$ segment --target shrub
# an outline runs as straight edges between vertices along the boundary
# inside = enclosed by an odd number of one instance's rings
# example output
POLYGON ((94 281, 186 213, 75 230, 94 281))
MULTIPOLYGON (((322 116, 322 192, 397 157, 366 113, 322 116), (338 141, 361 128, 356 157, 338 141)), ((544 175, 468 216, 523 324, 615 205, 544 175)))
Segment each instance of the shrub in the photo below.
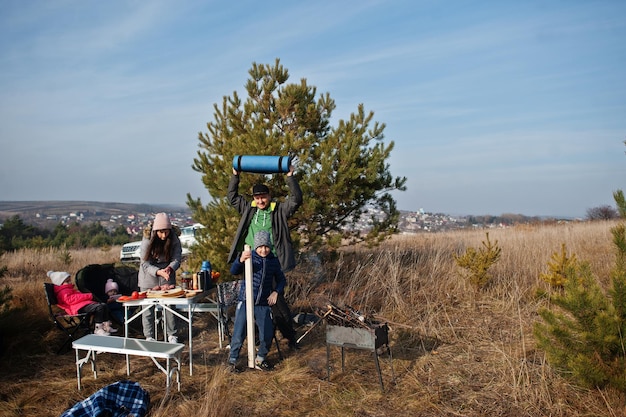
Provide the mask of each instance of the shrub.
POLYGON ((492 243, 489 238, 489 233, 486 233, 486 241, 482 242, 482 247, 477 250, 473 247, 467 248, 466 252, 462 255, 453 255, 457 265, 465 270, 469 280, 476 290, 482 289, 491 279, 489 272, 490 267, 494 265, 499 259, 501 255, 501 248, 498 247, 498 241, 492 243))
POLYGON ((565 244, 562 244, 560 253, 556 252, 552 255, 551 260, 548 264, 548 272, 540 274, 540 278, 549 284, 553 288, 563 288, 568 275, 572 275, 574 269, 578 268, 578 261, 575 254, 568 257, 565 244))

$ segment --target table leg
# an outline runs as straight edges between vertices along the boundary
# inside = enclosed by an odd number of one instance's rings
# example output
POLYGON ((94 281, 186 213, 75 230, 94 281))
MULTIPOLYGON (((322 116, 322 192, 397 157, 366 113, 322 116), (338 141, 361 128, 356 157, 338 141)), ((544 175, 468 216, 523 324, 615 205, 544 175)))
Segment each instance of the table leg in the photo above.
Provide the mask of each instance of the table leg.
POLYGON ((85 363, 90 362, 91 364, 93 374, 95 379, 97 379, 96 351, 92 350, 87 351, 87 355, 84 358, 80 359, 79 349, 75 349, 76 355, 77 376, 78 390, 82 390, 81 378, 82 380, 82 368, 85 363))
POLYGON ((181 365, 181 360, 180 356, 176 358, 177 364, 176 372, 177 376, 177 381, 178 391, 180 391, 181 387, 181 379, 180 375, 181 365))
POLYGON ((170 364, 170 360, 168 357, 166 360, 166 392, 165 396, 167 397, 169 394, 171 382, 170 364))
POLYGON ((188 333, 189 355, 189 359, 190 375, 193 375, 193 350, 192 319, 192 308, 188 308, 188 333))
POLYGON ((216 319, 218 320, 217 328, 218 332, 219 344, 220 349, 224 348, 223 347, 223 343, 222 342, 224 339, 224 335, 222 327, 221 317, 220 317, 216 319))
MULTIPOLYGON (((124 337, 128 337, 128 323, 129 325, 128 316, 128 311, 129 307, 125 304, 123 305, 124 309, 124 337)), ((126 357, 126 361, 127 375, 130 375, 129 356, 127 353, 126 357)))
POLYGON ((77 380, 78 388, 79 392, 81 389, 81 367, 80 363, 79 350, 75 348, 76 360, 77 380))
POLYGON ((124 308, 124 336, 127 337, 128 337, 128 306, 124 304, 123 306, 124 308))
POLYGON ((177 317, 187 322, 188 324, 188 333, 189 353, 189 357, 190 375, 193 375, 193 335, 192 331, 193 309, 193 305, 190 305, 187 311, 187 315, 186 317, 174 308, 169 305, 163 304, 162 308, 172 313, 174 319, 177 317))

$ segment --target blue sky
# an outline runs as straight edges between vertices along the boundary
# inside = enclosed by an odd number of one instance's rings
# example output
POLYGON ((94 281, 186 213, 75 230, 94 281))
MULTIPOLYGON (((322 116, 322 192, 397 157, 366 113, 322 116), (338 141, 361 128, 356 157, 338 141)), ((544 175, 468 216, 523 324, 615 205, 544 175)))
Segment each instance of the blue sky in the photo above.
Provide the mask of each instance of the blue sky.
POLYGON ((112 202, 185 204, 187 192, 208 202, 208 194, 191 166, 198 150, 198 135, 213 118, 213 105, 236 91, 242 96, 252 62, 273 63, 278 57, 295 83, 302 78, 337 101, 332 125, 354 113, 360 103, 375 113, 374 120, 386 124, 386 140, 396 142, 389 162, 392 175, 408 177, 407 191, 393 194, 400 209, 455 214, 503 214, 584 216, 588 208, 613 204, 612 192, 626 185, 626 1, 365 1, 185 1, 163 0, 102 2, 78 0, 3 0, 0 9, 0 200, 83 200, 112 202))

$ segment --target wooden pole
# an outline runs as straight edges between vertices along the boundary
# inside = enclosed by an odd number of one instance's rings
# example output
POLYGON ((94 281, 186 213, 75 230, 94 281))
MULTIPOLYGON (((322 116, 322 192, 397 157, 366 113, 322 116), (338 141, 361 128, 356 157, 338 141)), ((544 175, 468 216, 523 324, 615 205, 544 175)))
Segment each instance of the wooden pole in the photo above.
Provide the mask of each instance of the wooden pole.
MULTIPOLYGON (((246 305, 247 341, 248 363, 249 368, 255 368, 255 350, 254 311, 253 288, 253 280, 252 259, 251 257, 245 261, 245 265, 246 305)), ((244 245, 244 251, 250 251, 251 249, 249 245, 244 245)))

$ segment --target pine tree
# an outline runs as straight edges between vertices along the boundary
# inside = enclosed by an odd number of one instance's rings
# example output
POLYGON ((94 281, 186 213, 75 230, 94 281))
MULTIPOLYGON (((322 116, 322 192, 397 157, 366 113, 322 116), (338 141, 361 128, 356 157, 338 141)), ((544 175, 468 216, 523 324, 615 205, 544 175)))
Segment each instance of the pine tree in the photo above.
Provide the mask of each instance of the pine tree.
MULTIPOLYGON (((224 97, 221 106, 214 105, 214 121, 207 123, 208 132, 199 134, 199 149, 192 168, 201 174, 203 183, 210 196, 209 204, 203 205, 201 199, 188 195, 188 203, 194 218, 206 226, 201 233, 199 248, 194 253, 195 260, 209 259, 219 268, 225 268, 226 259, 240 216, 226 201, 227 186, 232 172, 232 161, 235 155, 288 155, 298 157, 296 176, 303 191, 304 203, 290 221, 295 248, 335 248, 342 244, 364 241, 371 243, 378 242, 396 231, 399 214, 390 191, 405 190, 406 177, 392 177, 386 162, 394 146, 394 142, 384 143, 384 125, 373 121, 373 112, 366 113, 363 105, 359 105, 356 114, 351 114, 348 120, 339 120, 336 127, 329 126, 335 103, 327 93, 316 98, 316 88, 308 85, 306 79, 294 84, 287 83, 289 75, 277 59, 274 65, 253 64, 245 87, 248 97, 243 101, 235 91, 231 97, 224 97), (379 210, 383 215, 373 221, 369 233, 364 237, 353 226, 363 219, 370 207, 379 210)), ((240 182, 240 193, 250 193, 253 183, 264 182, 270 187, 274 199, 283 199, 288 192, 283 174, 266 176, 243 173, 240 182)))
MULTIPOLYGON (((551 364, 557 369, 570 376, 585 386, 594 387, 602 387, 609 386, 626 393, 626 225, 622 222, 611 229, 616 250, 616 258, 615 265, 611 272, 611 287, 605 295, 598 281, 592 274, 588 263, 571 262, 564 270, 565 275, 563 291, 550 294, 549 299, 555 308, 545 308, 538 311, 543 321, 535 324, 534 333, 539 346, 545 351, 551 364)), ((621 190, 613 194, 623 219, 625 220, 626 206, 621 190)))

